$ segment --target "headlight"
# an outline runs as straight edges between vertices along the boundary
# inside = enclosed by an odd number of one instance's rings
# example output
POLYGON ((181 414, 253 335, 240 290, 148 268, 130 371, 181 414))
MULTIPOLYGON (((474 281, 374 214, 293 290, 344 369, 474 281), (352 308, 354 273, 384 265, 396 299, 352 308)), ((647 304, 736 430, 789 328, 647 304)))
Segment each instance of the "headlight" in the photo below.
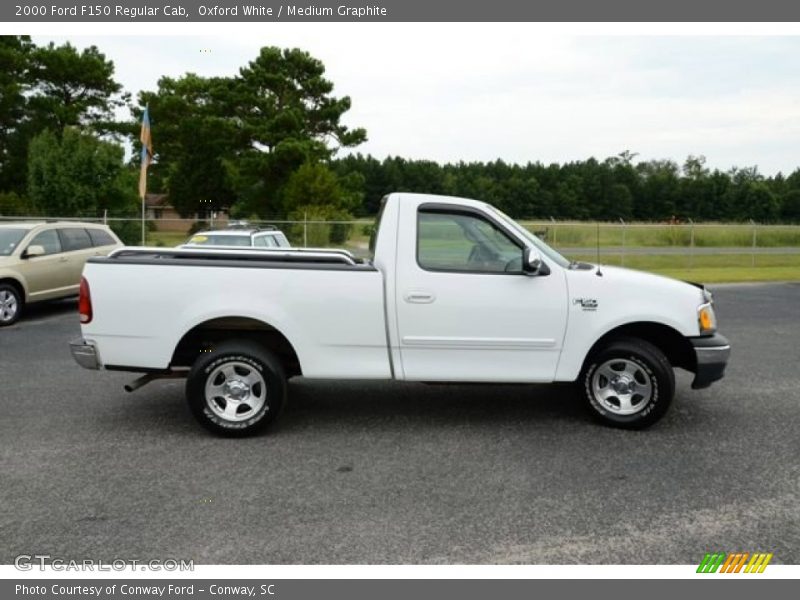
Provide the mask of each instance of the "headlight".
POLYGON ((717 323, 712 302, 707 302, 707 303, 700 305, 697 310, 698 314, 698 318, 699 330, 701 335, 715 333, 717 328, 717 323))

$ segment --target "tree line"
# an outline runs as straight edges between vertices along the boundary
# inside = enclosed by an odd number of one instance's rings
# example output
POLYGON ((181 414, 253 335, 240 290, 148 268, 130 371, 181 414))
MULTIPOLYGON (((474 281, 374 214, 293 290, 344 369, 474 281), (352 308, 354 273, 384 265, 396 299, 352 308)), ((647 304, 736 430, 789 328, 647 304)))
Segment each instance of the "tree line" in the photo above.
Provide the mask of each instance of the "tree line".
POLYGON ((681 219, 729 221, 800 222, 800 171, 766 177, 754 167, 709 170, 703 156, 689 156, 682 165, 670 160, 641 161, 629 150, 601 161, 594 158, 562 164, 485 162, 447 164, 394 157, 382 159, 353 153, 368 137, 364 128, 347 128, 341 121, 352 105, 349 97, 335 95, 323 63, 303 50, 265 47, 233 76, 202 77, 192 73, 159 79, 155 88, 131 96, 115 78, 114 64, 94 45, 81 51, 70 44, 37 46, 26 36, 0 36, 0 214, 63 216, 137 216, 138 128, 145 105, 149 107, 156 159, 149 169, 149 191, 167 194, 170 202, 186 218, 220 209, 242 218, 301 218, 339 220, 376 214, 382 196, 393 191, 412 191, 472 197, 491 202, 514 217, 610 220, 652 220, 681 219))
POLYGON ((363 215, 374 214, 383 195, 392 191, 420 191, 479 199, 489 202, 516 218, 570 220, 637 221, 713 221, 800 222, 800 167, 789 175, 762 176, 756 167, 732 168, 726 171, 708 169, 704 156, 689 156, 682 165, 670 160, 636 161, 633 153, 627 151, 601 161, 594 158, 562 164, 510 164, 503 161, 444 164, 428 161, 391 157, 381 160, 359 154, 336 159, 332 164, 335 171, 342 174, 358 173, 363 179, 364 201, 359 209, 363 215))

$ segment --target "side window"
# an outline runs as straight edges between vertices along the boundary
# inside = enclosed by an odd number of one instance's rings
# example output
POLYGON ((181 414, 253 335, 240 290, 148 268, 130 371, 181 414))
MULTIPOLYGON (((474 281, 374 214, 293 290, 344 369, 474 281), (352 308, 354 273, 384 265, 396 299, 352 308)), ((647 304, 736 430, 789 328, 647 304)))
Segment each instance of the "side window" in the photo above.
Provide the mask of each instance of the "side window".
POLYGON ((274 236, 277 246, 280 247, 286 248, 290 247, 290 243, 286 237, 283 233, 279 233, 274 236))
POLYGON ((254 238, 254 245, 257 247, 274 247, 274 243, 270 235, 262 235, 254 238))
POLYGON ((426 211, 422 209, 418 215, 417 246, 418 262, 421 268, 429 270, 481 273, 521 273, 522 248, 503 231, 491 222, 476 215, 458 212, 426 211))
POLYGON ((79 228, 63 228, 58 230, 62 245, 64 251, 72 251, 86 249, 92 246, 91 240, 85 229, 79 228))
POLYGON ((62 250, 62 246, 57 231, 54 229, 43 231, 36 235, 31 241, 29 245, 38 245, 43 247, 45 251, 45 255, 60 253, 62 250))
POLYGON ((106 231, 101 229, 90 229, 92 228, 86 230, 90 237, 93 247, 101 246, 116 245, 117 241, 106 231))

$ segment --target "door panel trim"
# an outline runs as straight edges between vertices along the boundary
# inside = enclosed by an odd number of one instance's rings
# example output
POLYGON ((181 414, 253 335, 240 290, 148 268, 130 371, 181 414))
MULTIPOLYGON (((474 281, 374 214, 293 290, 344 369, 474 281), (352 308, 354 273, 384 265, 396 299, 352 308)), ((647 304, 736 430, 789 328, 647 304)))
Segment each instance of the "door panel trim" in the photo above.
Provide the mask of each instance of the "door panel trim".
POLYGON ((29 301, 38 301, 78 295, 79 289, 79 285, 73 285, 49 289, 31 293, 29 293, 29 301))
POLYGON ((503 349, 555 348, 557 340, 548 338, 506 338, 438 336, 403 336, 402 342, 405 346, 468 349, 503 349))

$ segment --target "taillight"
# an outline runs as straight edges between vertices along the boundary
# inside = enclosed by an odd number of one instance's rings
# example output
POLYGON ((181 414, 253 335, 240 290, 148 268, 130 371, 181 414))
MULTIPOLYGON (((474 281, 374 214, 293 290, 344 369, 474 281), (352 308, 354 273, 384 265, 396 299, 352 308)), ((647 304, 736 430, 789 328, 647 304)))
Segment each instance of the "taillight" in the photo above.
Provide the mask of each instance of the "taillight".
POLYGON ((86 324, 90 323, 93 317, 92 305, 89 285, 85 277, 82 277, 80 282, 78 308, 81 323, 86 324))

